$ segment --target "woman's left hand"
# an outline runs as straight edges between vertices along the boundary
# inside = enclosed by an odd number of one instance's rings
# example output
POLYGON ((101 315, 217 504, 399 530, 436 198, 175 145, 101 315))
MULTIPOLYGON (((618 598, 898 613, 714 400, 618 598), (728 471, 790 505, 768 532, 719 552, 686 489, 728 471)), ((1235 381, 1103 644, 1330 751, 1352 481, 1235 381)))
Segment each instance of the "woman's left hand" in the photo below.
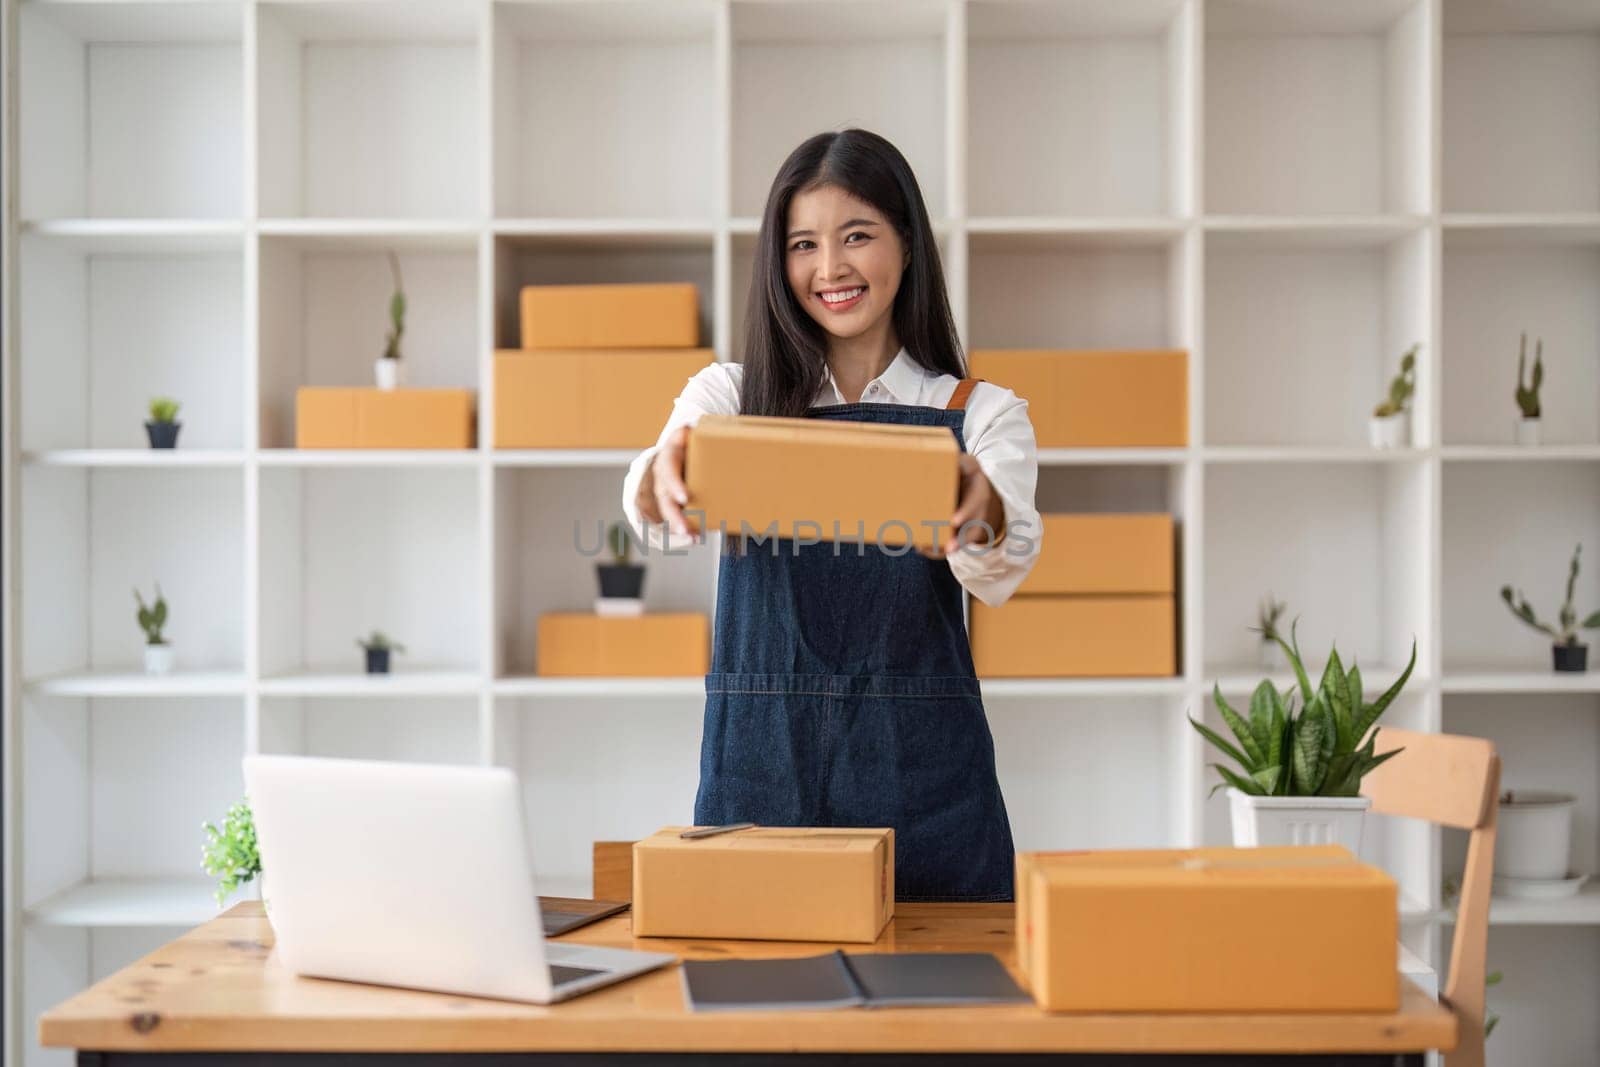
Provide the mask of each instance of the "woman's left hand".
POLYGON ((953 554, 966 544, 984 544, 1002 537, 1004 520, 1003 503, 973 455, 963 453, 960 457, 958 505, 951 519, 951 529, 938 549, 918 548, 926 557, 937 558, 953 554), (969 522, 973 524, 963 535, 963 529, 969 522))

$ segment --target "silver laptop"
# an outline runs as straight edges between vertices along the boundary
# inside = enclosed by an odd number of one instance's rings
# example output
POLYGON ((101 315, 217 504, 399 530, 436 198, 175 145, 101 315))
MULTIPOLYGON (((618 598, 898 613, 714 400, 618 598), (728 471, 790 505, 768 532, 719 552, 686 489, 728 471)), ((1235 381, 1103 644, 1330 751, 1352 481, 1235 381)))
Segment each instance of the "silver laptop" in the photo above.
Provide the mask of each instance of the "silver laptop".
POLYGON ((263 890, 281 961, 295 974, 548 1004, 673 963, 675 955, 545 941, 526 843, 517 779, 509 770, 286 756, 245 756, 243 763, 247 794, 254 812, 263 871, 263 890))

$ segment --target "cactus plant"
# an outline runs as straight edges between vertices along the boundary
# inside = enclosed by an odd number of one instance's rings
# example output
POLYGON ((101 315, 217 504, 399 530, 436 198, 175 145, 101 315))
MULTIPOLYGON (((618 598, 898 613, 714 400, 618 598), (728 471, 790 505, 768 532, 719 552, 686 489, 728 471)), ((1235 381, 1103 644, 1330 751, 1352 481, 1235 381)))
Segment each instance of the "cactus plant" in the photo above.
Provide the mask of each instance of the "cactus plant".
POLYGON ((390 315, 392 326, 387 338, 383 358, 399 360, 400 356, 400 341, 404 331, 404 321, 407 305, 397 256, 391 250, 389 257, 395 284, 395 289, 390 302, 390 315))
POLYGON ((406 652, 405 646, 391 639, 381 631, 374 630, 368 639, 357 638, 356 643, 366 651, 389 651, 406 652))
POLYGON ((162 631, 167 619, 168 609, 158 583, 155 583, 155 601, 153 605, 147 605, 138 589, 133 590, 138 606, 137 616, 138 624, 145 633, 147 644, 159 646, 166 644, 162 631))
POLYGON ((1204 738, 1239 764, 1240 771, 1211 763, 1223 780, 1211 791, 1231 785, 1243 793, 1260 796, 1357 797, 1362 777, 1401 749, 1375 755, 1376 722, 1408 681, 1417 659, 1414 640, 1409 663, 1399 678, 1372 703, 1364 703, 1359 666, 1345 670, 1334 647, 1317 686, 1314 690, 1303 665, 1292 625, 1290 642, 1274 635, 1293 668, 1303 704, 1296 715, 1294 687, 1281 694, 1267 678, 1253 691, 1247 718, 1230 707, 1216 684, 1213 699, 1224 720, 1239 742, 1237 746, 1190 715, 1189 721, 1204 738))
POLYGON ((627 526, 620 522, 612 522, 607 529, 607 538, 609 547, 616 565, 623 566, 631 563, 633 545, 627 526))
POLYGON ((1556 644, 1571 647, 1578 646, 1578 631, 1585 629, 1600 629, 1600 611, 1592 613, 1580 622, 1573 608, 1574 589, 1580 566, 1581 543, 1576 546, 1570 562, 1565 597, 1554 626, 1540 621, 1520 589, 1514 590, 1508 585, 1502 587, 1500 593, 1502 599, 1515 616, 1531 627, 1550 636, 1556 644))
POLYGON ((1530 386, 1523 386, 1525 363, 1526 335, 1524 331, 1521 336, 1515 400, 1523 418, 1533 419, 1541 416, 1539 393, 1543 379, 1542 356, 1542 338, 1536 342, 1536 356, 1531 375, 1530 386))
POLYGON ((1415 356, 1421 344, 1414 344, 1402 355, 1399 373, 1390 381, 1387 397, 1372 410, 1375 417, 1385 418, 1405 412, 1415 390, 1415 356))
POLYGON ((150 418, 152 422, 163 424, 173 423, 181 405, 178 401, 167 397, 157 397, 150 400, 149 409, 150 418))

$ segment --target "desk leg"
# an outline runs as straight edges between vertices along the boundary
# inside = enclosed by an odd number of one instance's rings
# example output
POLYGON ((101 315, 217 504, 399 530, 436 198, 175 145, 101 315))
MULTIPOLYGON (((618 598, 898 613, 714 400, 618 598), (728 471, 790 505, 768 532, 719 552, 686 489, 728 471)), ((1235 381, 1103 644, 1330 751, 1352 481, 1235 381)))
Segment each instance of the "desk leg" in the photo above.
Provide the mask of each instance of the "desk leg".
POLYGON ((767 1053, 643 1053, 582 1052, 516 1053, 231 1053, 227 1052, 155 1053, 79 1051, 76 1067, 770 1067, 774 1062, 809 1067, 1424 1067, 1424 1053, 1284 1055, 1064 1054, 846 1053, 773 1054, 767 1053))

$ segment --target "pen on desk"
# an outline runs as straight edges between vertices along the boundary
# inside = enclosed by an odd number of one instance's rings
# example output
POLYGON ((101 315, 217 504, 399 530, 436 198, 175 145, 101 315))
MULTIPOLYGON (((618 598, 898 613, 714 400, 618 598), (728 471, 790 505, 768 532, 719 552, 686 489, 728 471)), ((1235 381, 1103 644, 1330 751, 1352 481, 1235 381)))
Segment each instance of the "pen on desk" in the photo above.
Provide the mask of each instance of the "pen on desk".
POLYGON ((701 838, 748 828, 754 828, 756 824, 752 822, 740 822, 736 823, 687 830, 680 833, 680 838, 701 838))

